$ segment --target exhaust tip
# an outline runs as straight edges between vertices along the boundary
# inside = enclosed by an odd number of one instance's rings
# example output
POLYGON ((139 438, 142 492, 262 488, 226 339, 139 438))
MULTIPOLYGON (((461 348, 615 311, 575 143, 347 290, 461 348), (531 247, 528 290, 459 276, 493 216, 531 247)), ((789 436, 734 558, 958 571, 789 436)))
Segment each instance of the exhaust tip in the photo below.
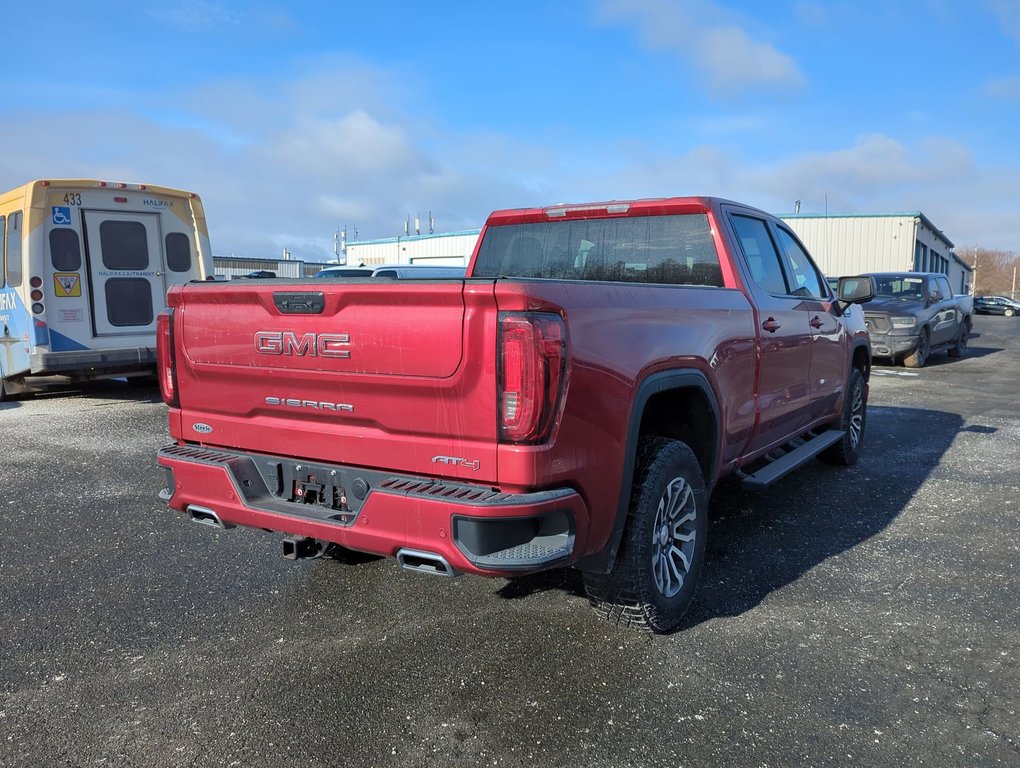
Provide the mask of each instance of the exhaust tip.
POLYGON ((186 511, 192 521, 201 524, 206 525, 223 530, 234 528, 235 524, 223 522, 215 511, 208 508, 195 505, 189 505, 186 511))
POLYGON ((435 553, 415 550, 405 548, 398 551, 396 556, 399 566, 406 570, 432 575, 451 577, 456 575, 455 571, 443 557, 435 553))

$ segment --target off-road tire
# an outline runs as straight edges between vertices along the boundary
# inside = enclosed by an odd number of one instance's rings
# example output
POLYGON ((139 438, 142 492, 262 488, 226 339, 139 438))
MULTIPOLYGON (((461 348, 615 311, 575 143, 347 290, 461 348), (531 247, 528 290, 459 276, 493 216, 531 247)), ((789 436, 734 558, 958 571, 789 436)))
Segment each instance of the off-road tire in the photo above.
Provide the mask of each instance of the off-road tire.
POLYGON ((658 437, 644 437, 638 444, 630 506, 623 536, 613 569, 607 574, 584 572, 584 582, 589 600, 596 614, 613 623, 648 632, 665 633, 676 629, 695 595, 704 558, 708 524, 708 499, 700 465, 693 451, 684 442, 658 437), (668 568, 667 561, 680 562, 687 561, 686 573, 668 568))
POLYGON ((927 360, 930 349, 930 333, 926 327, 922 332, 918 348, 904 358, 903 362, 906 368, 923 368, 927 360))
POLYGON ((850 370, 840 421, 837 427, 844 432, 843 437, 837 442, 825 449, 819 454, 819 458, 826 463, 843 466, 852 466, 856 464, 862 451, 866 423, 868 390, 862 371, 855 367, 850 370))

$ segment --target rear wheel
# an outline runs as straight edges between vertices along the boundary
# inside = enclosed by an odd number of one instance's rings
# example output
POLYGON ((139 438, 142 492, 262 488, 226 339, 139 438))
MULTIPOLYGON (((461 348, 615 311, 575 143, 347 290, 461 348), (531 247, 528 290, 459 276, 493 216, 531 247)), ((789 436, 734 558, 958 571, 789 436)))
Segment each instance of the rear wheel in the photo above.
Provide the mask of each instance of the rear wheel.
POLYGON ((634 484, 626 527, 614 567, 609 574, 584 573, 584 582, 589 599, 596 613, 607 620, 633 628, 653 632, 669 632, 678 626, 696 592, 704 556, 707 532, 707 494, 699 462, 689 446, 679 441, 656 437, 640 439, 635 469, 634 484))
POLYGON ((854 367, 850 373, 839 427, 844 433, 842 439, 820 453, 819 458, 827 463, 845 466, 851 466, 857 463, 861 452, 866 422, 867 388, 862 371, 854 367))
POLYGON ((1011 308, 1006 308, 1004 311, 1004 316, 1011 317, 1015 315, 1015 311, 1011 308))
POLYGON ((949 348, 948 355, 951 357, 958 358, 962 357, 966 353, 970 330, 969 326, 966 323, 961 326, 960 332, 953 347, 949 348))
POLYGON ((923 329, 920 338, 918 346, 913 352, 904 358, 904 365, 909 368, 920 368, 924 366, 928 357, 930 342, 930 338, 928 329, 923 329))

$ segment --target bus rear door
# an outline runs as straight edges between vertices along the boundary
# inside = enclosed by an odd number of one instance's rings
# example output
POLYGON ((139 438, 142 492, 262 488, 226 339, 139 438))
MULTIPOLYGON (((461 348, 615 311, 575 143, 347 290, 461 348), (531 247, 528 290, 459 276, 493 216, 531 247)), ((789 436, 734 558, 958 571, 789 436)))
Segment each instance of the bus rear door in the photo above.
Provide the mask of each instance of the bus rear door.
POLYGON ((82 210, 87 270, 90 284, 90 297, 93 331, 96 336, 155 333, 155 317, 165 305, 166 288, 160 229, 160 216, 156 213, 102 211, 104 210, 82 210))

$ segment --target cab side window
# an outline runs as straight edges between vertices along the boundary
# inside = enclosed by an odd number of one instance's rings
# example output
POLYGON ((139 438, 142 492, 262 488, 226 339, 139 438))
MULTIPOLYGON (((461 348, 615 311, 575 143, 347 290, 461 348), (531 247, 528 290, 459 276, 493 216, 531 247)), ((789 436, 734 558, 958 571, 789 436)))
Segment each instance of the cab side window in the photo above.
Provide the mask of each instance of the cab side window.
POLYGON ((788 279, 792 283, 790 293, 794 295, 809 298, 828 298, 829 290, 806 252, 792 234, 782 227, 777 227, 779 241, 782 247, 788 279))
POLYGON ((949 283, 947 278, 941 276, 936 279, 940 288, 944 298, 952 298, 954 294, 949 283))
POLYGON ((779 258, 779 254, 764 220, 742 215, 733 214, 730 218, 746 262, 751 272, 752 279, 767 292, 774 295, 786 295, 788 291, 779 258))

